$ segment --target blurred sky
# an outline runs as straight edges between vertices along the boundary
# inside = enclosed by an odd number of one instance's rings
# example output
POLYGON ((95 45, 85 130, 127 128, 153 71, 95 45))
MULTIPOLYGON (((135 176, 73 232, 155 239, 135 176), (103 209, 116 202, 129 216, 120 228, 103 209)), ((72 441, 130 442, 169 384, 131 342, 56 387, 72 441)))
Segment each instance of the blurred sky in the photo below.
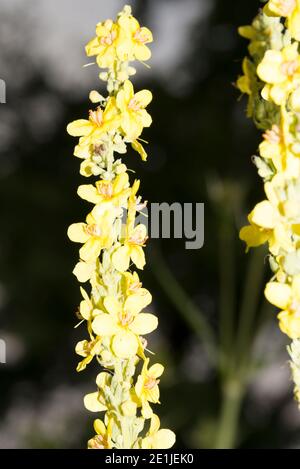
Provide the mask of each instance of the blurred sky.
MULTIPOLYGON (((76 93, 87 89, 90 80, 94 82, 95 76, 94 69, 87 72, 82 66, 92 61, 85 57, 83 46, 93 37, 96 23, 103 18, 115 17, 117 13, 128 2, 133 8, 143 0, 127 2, 123 0, 27 0, 1 0, 1 8, 14 13, 19 9, 21 15, 25 11, 29 16, 29 20, 27 33, 30 38, 26 48, 31 51, 32 59, 37 66, 46 68, 50 80, 65 91, 76 93)), ((174 10, 174 2, 158 0, 151 0, 150 21, 147 25, 154 30, 155 42, 152 47, 153 55, 151 62, 152 70, 163 79, 168 79, 172 71, 187 53, 189 49, 189 32, 200 15, 206 16, 213 5, 213 0, 186 0, 176 2, 176 10, 174 10)))

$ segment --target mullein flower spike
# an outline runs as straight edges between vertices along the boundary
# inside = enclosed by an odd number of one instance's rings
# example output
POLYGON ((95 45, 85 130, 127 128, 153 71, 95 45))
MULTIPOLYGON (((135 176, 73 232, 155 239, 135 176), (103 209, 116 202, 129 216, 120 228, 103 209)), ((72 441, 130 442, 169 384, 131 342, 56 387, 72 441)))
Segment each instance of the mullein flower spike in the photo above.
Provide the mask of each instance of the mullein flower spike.
POLYGON ((255 206, 248 217, 249 225, 241 229, 240 238, 247 243, 247 250, 268 242, 270 265, 274 275, 265 287, 265 295, 268 301, 280 309, 278 316, 280 329, 293 341, 288 349, 291 359, 291 367, 295 385, 295 396, 300 404, 300 182, 300 58, 299 51, 300 31, 300 0, 269 0, 250 26, 241 27, 238 32, 250 41, 249 54, 243 61, 243 75, 237 80, 237 85, 241 92, 248 95, 247 116, 252 117, 257 127, 263 130, 263 140, 259 147, 259 156, 254 156, 254 162, 263 181, 266 198, 255 206))
POLYGON ((135 60, 146 61, 152 56, 148 45, 153 40, 151 31, 139 25, 138 21, 133 17, 129 6, 125 6, 115 21, 107 20, 98 24, 96 28, 96 37, 86 45, 87 56, 95 56, 97 64, 102 70, 99 77, 106 82, 108 94, 105 98, 96 90, 91 91, 90 100, 94 105, 87 118, 74 121, 67 126, 68 134, 80 138, 73 154, 82 160, 80 172, 84 177, 94 176, 99 179, 93 184, 80 185, 77 192, 80 197, 94 205, 84 222, 72 224, 67 231, 71 240, 80 244, 79 260, 73 272, 80 283, 90 282, 88 288, 81 287, 82 300, 79 307, 80 320, 86 324, 88 338, 76 344, 76 352, 82 359, 76 370, 81 372, 94 358, 102 368, 96 379, 96 390, 84 397, 85 407, 92 412, 104 412, 104 418, 94 420, 95 436, 89 440, 88 447, 97 449, 148 448, 171 448, 176 440, 172 430, 160 429, 159 417, 153 413, 152 404, 159 404, 159 379, 165 368, 159 363, 149 365, 146 336, 157 328, 158 321, 156 316, 142 311, 153 301, 150 292, 143 287, 135 268, 143 269, 145 262, 144 247, 147 240, 146 226, 135 223, 136 215, 143 205, 138 194, 140 183, 137 179, 130 185, 127 167, 115 154, 125 154, 129 143, 145 161, 147 154, 139 140, 144 127, 150 127, 152 120, 146 108, 153 98, 149 90, 135 91, 129 77, 136 71, 129 63, 135 60))

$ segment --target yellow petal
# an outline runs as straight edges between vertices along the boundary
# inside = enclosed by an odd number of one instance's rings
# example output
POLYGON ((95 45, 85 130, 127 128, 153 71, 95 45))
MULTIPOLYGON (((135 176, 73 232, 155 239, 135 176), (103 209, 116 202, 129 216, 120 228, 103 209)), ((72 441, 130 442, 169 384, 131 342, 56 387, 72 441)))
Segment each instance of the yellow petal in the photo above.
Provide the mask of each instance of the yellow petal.
POLYGON ((154 377, 154 378, 158 378, 159 377, 163 374, 164 370, 164 366, 158 363, 157 363, 153 365, 152 365, 149 370, 148 373, 150 375, 154 377))
POLYGON ((142 270, 143 269, 146 262, 145 259, 145 255, 142 247, 140 246, 133 246, 130 253, 131 258, 133 262, 138 268, 142 270))
POLYGON ((96 55, 100 53, 100 52, 103 48, 100 43, 98 37, 95 37, 85 46, 85 50, 88 57, 96 55))
POLYGON ((153 412, 150 405, 149 405, 148 401, 144 401, 142 407, 142 416, 146 419, 152 418, 153 412))
POLYGON ((150 114, 144 109, 140 111, 140 115, 142 123, 144 127, 150 127, 152 123, 152 118, 150 114))
POLYGON ((258 66, 257 73, 260 79, 264 82, 274 84, 283 82, 285 79, 285 75, 280 71, 280 67, 283 61, 282 55, 280 51, 272 50, 268 50, 265 55, 262 61, 258 66))
POLYGON ((98 397, 99 393, 98 392, 94 392, 94 393, 87 394, 84 398, 84 405, 86 409, 92 412, 100 412, 106 410, 106 406, 105 406, 99 402, 98 397))
POLYGON ((261 245, 265 243, 268 239, 270 235, 264 231, 260 230, 256 227, 252 225, 251 225, 243 227, 240 231, 239 236, 242 241, 246 242, 247 246, 247 250, 252 247, 256 247, 261 245))
POLYGON ((125 272, 129 268, 130 258, 130 248, 127 246, 121 246, 113 253, 112 258, 112 263, 115 269, 121 272, 125 272))
POLYGON ((288 311, 282 311, 278 316, 280 329, 292 339, 294 340, 300 338, 300 317, 294 313, 292 313, 288 311))
POLYGON ((79 252, 80 254, 81 259, 87 262, 89 262, 97 259, 99 256, 103 245, 101 240, 97 238, 90 238, 82 247, 79 252))
POLYGON ((266 285, 265 292, 265 296, 270 303, 282 309, 286 308, 288 306, 291 296, 291 289, 288 285, 276 282, 270 282, 266 285))
POLYGON ((130 101, 134 96, 134 90, 133 85, 130 80, 126 80, 124 83, 123 88, 125 96, 125 100, 128 104, 130 101))
POLYGON ((134 95, 135 100, 144 108, 151 102, 153 98, 152 93, 148 90, 145 89, 138 92, 134 95))
POLYGON ((109 313, 113 315, 118 315, 122 309, 120 304, 118 300, 112 296, 108 296, 104 298, 104 302, 103 302, 105 307, 108 312, 109 313))
POLYGON ((149 291, 145 289, 141 289, 143 294, 139 293, 130 295, 126 300, 124 305, 124 309, 130 312, 134 315, 138 314, 144 308, 151 303, 152 299, 150 292, 149 291))
POLYGON ((103 101, 104 99, 97 90, 92 90, 89 95, 89 98, 92 103, 99 103, 103 101))
POLYGON ((120 358, 128 358, 136 355, 138 348, 139 343, 137 338, 135 334, 129 331, 119 331, 113 338, 112 345, 113 352, 120 358))
POLYGON ((168 449, 172 447, 175 443, 176 439, 175 433, 168 429, 160 429, 152 438, 152 448, 157 449, 168 449))
POLYGON ((144 313, 139 313, 134 319, 130 326, 130 329, 136 334, 140 335, 144 335, 150 333, 156 329, 158 325, 158 321, 157 317, 152 314, 144 313))
POLYGON ((94 422, 94 428, 95 432, 99 435, 104 436, 106 435, 106 428, 104 424, 100 419, 96 419, 94 422))
POLYGON ((89 135, 92 130, 92 126, 89 120, 81 119, 74 121, 67 126, 67 131, 71 136, 78 137, 85 136, 89 135))
POLYGON ((95 204, 99 202, 99 196, 97 192, 97 190, 93 185, 89 184, 90 185, 83 185, 79 186, 77 192, 80 198, 81 197, 83 199, 95 204))
POLYGON ((293 280, 292 283, 292 293, 294 298, 299 302, 300 302, 300 275, 296 275, 293 280))
POLYGON ((263 228, 270 229, 274 228, 276 224, 277 218, 277 214, 274 208, 269 201, 266 200, 256 205, 254 209, 249 216, 249 220, 255 224, 263 228))
POLYGON ((92 328, 95 333, 100 336, 110 336, 116 333, 118 329, 114 317, 108 314, 100 314, 95 317, 95 318, 92 323, 92 328))
POLYGON ((290 17, 288 21, 288 27, 292 37, 298 41, 300 41, 300 12, 299 5, 298 5, 290 17))
POLYGON ((134 140, 131 145, 132 145, 132 148, 139 153, 143 161, 146 161, 147 159, 147 154, 144 148, 140 143, 138 140, 134 140))
POLYGON ((95 268, 95 264, 83 262, 82 261, 78 263, 77 263, 73 271, 73 273, 77 278, 78 282, 84 283, 88 281, 90 279, 93 272, 95 268))
POLYGON ((150 59, 151 57, 151 50, 144 44, 140 44, 136 43, 134 47, 134 55, 137 61, 146 61, 150 59))
POLYGON ((293 92, 291 96, 291 106, 293 110, 294 111, 298 113, 300 112, 300 90, 299 88, 293 92))
POLYGON ((84 223, 75 223, 70 226, 67 233, 70 240, 74 242, 83 243, 84 243, 89 239, 89 235, 86 232, 86 224, 84 223))

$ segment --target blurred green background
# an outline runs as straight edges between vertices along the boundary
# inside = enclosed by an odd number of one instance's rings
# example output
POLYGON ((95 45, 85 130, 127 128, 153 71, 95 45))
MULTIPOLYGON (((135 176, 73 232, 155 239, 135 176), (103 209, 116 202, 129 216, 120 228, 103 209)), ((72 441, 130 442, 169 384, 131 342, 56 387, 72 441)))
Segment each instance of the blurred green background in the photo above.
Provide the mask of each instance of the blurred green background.
MULTIPOLYGON (((270 275, 265 249, 246 254, 237 234, 249 211, 263 196, 262 184, 251 161, 259 141, 259 134, 245 115, 245 103, 234 86, 248 44, 236 34, 238 25, 250 23, 261 3, 257 0, 138 0, 131 2, 135 15, 155 32, 151 70, 139 65, 135 85, 152 89, 155 98, 151 106, 154 125, 143 135, 148 142, 149 161, 145 164, 131 151, 126 157, 126 164, 141 177, 143 198, 151 202, 205 202, 205 246, 199 251, 185 250, 184 240, 151 240, 147 247, 148 264, 142 276, 144 285, 152 291, 154 299, 152 309, 160 318, 160 330, 152 335, 151 344, 158 360, 167 365, 161 384, 161 405, 157 410, 164 425, 176 430, 178 448, 296 448, 300 447, 300 415, 293 399, 285 337, 278 331, 275 311, 263 301, 263 284, 270 275)), ((117 14, 124 3, 116 0, 39 0, 2 0, 0 8, 0 77, 7 82, 7 103, 0 106, 0 183, 2 228, 0 232, 0 337, 7 342, 7 363, 0 366, 1 397, 0 406, 0 448, 83 448, 91 435, 93 416, 83 408, 82 396, 94 390, 97 367, 94 363, 79 375, 75 371, 78 358, 73 351, 76 341, 85 338, 85 327, 74 328, 80 295, 77 281, 71 272, 77 259, 77 248, 67 240, 66 231, 69 224, 83 219, 89 207, 76 196, 77 185, 84 180, 78 175, 79 160, 72 156, 74 141, 65 132, 67 122, 87 115, 89 89, 100 88, 96 67, 81 68, 87 61, 82 47, 93 35, 96 22, 117 14)))

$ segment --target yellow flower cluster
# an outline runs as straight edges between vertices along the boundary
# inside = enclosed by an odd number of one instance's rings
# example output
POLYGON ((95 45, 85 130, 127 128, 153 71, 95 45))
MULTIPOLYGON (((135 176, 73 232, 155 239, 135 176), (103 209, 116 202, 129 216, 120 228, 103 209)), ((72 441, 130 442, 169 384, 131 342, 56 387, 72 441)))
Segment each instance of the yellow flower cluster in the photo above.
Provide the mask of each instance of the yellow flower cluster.
POLYGON ((300 0, 269 0, 252 25, 240 28, 240 34, 250 40, 249 55, 244 61, 243 66, 244 75, 237 82, 238 88, 249 96, 248 113, 251 117, 259 115, 259 119, 254 119, 259 128, 264 130, 262 142, 259 147, 259 156, 253 157, 259 173, 264 180, 265 200, 257 204, 248 217, 249 225, 241 229, 240 238, 248 244, 246 249, 268 243, 270 255, 270 265, 275 276, 266 284, 265 295, 268 301, 280 309, 278 317, 280 329, 294 341, 289 349, 292 360, 291 364, 295 383, 295 394, 299 401, 300 395, 300 347, 299 343, 300 335, 300 59, 299 50, 300 30, 300 0))
POLYGON ((143 61, 149 59, 151 54, 147 44, 152 42, 152 34, 147 28, 141 27, 131 13, 131 8, 127 5, 118 16, 116 21, 108 20, 97 25, 96 36, 86 47, 87 56, 96 56, 97 66, 108 70, 100 72, 100 78, 106 82, 109 97, 104 98, 95 90, 90 93, 90 99, 95 106, 89 113, 88 119, 79 119, 69 124, 67 128, 69 134, 80 139, 73 154, 82 159, 80 172, 84 177, 95 176, 99 178, 94 184, 80 185, 77 192, 80 197, 94 205, 84 222, 72 224, 68 230, 68 236, 73 242, 80 243, 79 260, 73 271, 80 283, 89 282, 90 289, 81 288, 82 300, 79 307, 79 317, 87 326, 88 338, 76 344, 76 352, 83 358, 76 369, 81 372, 95 358, 102 368, 96 379, 97 390, 85 396, 84 401, 85 407, 92 412, 104 412, 104 418, 94 421, 95 436, 88 441, 88 448, 135 448, 171 448, 176 440, 172 430, 160 429, 159 417, 154 414, 151 405, 159 403, 159 379, 165 369, 159 362, 150 367, 145 336, 158 328, 157 316, 143 311, 152 301, 151 293, 143 287, 135 268, 143 269, 145 264, 144 247, 148 238, 145 225, 136 223, 136 215, 145 205, 137 194, 140 183, 137 179, 130 185, 127 167, 115 154, 125 154, 129 143, 146 160, 146 153, 139 140, 144 127, 151 126, 151 117, 145 109, 152 99, 151 91, 143 90, 136 93, 129 78, 135 71, 130 62, 136 60, 143 61))

